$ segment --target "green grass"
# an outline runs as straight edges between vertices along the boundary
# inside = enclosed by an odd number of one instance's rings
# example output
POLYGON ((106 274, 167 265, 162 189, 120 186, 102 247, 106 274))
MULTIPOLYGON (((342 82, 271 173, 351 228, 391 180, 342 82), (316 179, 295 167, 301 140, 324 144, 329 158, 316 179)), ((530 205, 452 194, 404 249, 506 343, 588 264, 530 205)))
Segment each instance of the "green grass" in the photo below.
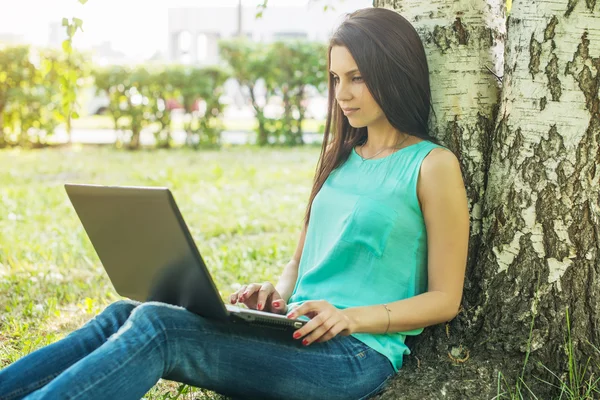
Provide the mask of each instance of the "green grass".
MULTIPOLYGON (((600 365, 591 363, 592 357, 588 357, 584 365, 575 358, 568 307, 566 313, 567 336, 565 340, 565 349, 568 365, 567 377, 561 377, 538 360, 538 364, 552 376, 552 382, 535 377, 535 379, 555 388, 560 393, 557 400, 594 400, 600 398, 600 365)), ((531 322, 526 354, 521 375, 514 384, 509 383, 501 372, 499 373, 497 383, 497 395, 491 400, 507 400, 540 399, 530 388, 525 379, 525 369, 530 357, 532 335, 535 319, 535 314, 533 314, 531 322)), ((588 347, 591 352, 600 355, 600 350, 587 340, 588 347)))
MULTIPOLYGON (((223 299, 241 283, 260 280, 275 281, 295 248, 319 150, 315 147, 292 149, 262 149, 247 147, 232 147, 221 150, 196 152, 188 149, 139 151, 135 153, 115 150, 109 147, 97 148, 76 146, 71 148, 24 151, 17 149, 0 151, 0 368, 43 346, 58 340, 79 327, 110 303, 120 298, 113 289, 64 191, 63 184, 69 182, 121 185, 167 186, 171 188, 194 238, 213 273, 223 299)), ((600 397, 600 379, 597 372, 599 367, 574 360, 570 337, 566 341, 569 365, 568 376, 548 383, 556 386, 562 391, 561 399, 582 400, 600 397)), ((214 393, 162 380, 145 398, 150 399, 182 398, 189 399, 219 399, 214 393)), ((523 375, 512 384, 499 375, 497 399, 537 398, 529 390, 523 375)), ((528 362, 529 351, 523 364, 528 362)))
MULTIPOLYGON (((108 115, 88 115, 72 121, 72 125, 74 129, 113 129, 113 123, 111 119, 108 115)), ((252 131, 256 129, 258 125, 256 119, 239 120, 224 120, 225 130, 234 131, 252 131)), ((304 132, 323 132, 324 121, 309 119, 303 120, 303 128, 304 132)), ((183 130, 183 121, 172 121, 172 130, 183 130)))
MULTIPOLYGON (((168 186, 173 192, 192 234, 213 274, 223 299, 241 283, 266 280, 275 281, 295 249, 318 155, 318 148, 268 150, 245 147, 211 151, 180 150, 128 152, 104 148, 74 147, 33 151, 3 150, 0 154, 0 368, 43 346, 58 340, 90 319, 108 304, 120 298, 113 289, 64 191, 63 184, 69 182, 122 185, 168 186)), ((183 398, 215 398, 213 394, 162 380, 148 395, 148 399, 171 398, 170 393, 182 392, 183 398)))

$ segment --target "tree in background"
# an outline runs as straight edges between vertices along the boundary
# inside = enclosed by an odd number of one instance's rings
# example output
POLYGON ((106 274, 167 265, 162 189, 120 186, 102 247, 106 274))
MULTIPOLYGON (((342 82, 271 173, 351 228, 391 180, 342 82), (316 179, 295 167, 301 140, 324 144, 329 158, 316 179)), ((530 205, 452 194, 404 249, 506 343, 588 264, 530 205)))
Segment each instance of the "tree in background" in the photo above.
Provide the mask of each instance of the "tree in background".
MULTIPOLYGON (((72 143, 72 119, 78 119, 79 115, 77 112, 77 96, 86 76, 89 75, 89 71, 88 66, 84 58, 79 52, 75 52, 72 47, 72 40, 78 29, 83 32, 81 19, 73 18, 71 22, 67 18, 63 18, 62 24, 66 29, 68 38, 62 42, 63 56, 57 66, 60 72, 58 74, 59 86, 59 91, 61 98, 59 106, 57 110, 60 121, 65 123, 66 130, 68 137, 68 143, 72 143)), ((79 1, 84 4, 86 1, 79 1)))
POLYGON ((171 140, 172 129, 171 125, 172 121, 171 110, 169 107, 169 102, 176 97, 176 90, 173 83, 170 69, 163 69, 151 74, 152 78, 148 89, 150 94, 149 99, 153 114, 152 119, 156 124, 156 128, 153 133, 155 138, 157 148, 170 148, 172 145, 171 140))
POLYGON ((218 145, 220 141, 220 135, 223 129, 221 119, 224 106, 220 102, 220 98, 223 93, 223 86, 229 75, 220 67, 205 67, 201 68, 181 66, 172 67, 169 73, 170 79, 174 88, 176 97, 182 105, 185 113, 184 128, 186 135, 186 145, 193 147, 218 145), (204 109, 200 110, 201 104, 204 109))
POLYGON ((215 146, 220 145, 220 136, 224 128, 222 120, 224 104, 219 100, 224 93, 224 84, 229 77, 229 73, 219 67, 205 67, 198 70, 197 74, 199 82, 198 88, 204 111, 199 119, 199 132, 201 136, 198 141, 200 145, 209 146, 215 146))
MULTIPOLYGON (((97 94, 103 93, 108 99, 107 112, 113 123, 113 130, 118 133, 122 130, 119 122, 124 115, 123 110, 124 106, 122 102, 125 86, 121 83, 126 81, 129 72, 123 67, 119 66, 111 66, 113 67, 97 68, 92 71, 92 75, 97 94)), ((119 137, 116 144, 117 148, 122 146, 122 140, 119 137)))
POLYGON ((269 102, 275 91, 273 75, 274 65, 272 54, 267 47, 258 43, 248 41, 247 39, 236 39, 232 40, 223 40, 219 42, 219 47, 220 57, 228 63, 232 70, 232 75, 238 83, 244 95, 250 102, 254 110, 258 125, 257 132, 257 145, 265 145, 269 143, 269 120, 265 114, 265 107, 269 102), (259 98, 258 87, 261 82, 264 89, 264 94, 263 99, 259 98))
POLYGON ((19 46, 0 50, 0 148, 8 145, 6 135, 7 130, 11 129, 13 125, 12 119, 14 111, 10 110, 10 104, 13 104, 12 108, 14 109, 16 104, 25 100, 25 95, 24 90, 33 79, 36 73, 35 65, 30 61, 29 46, 19 46), (9 123, 7 113, 11 112, 10 119, 10 126, 7 126, 9 123))
POLYGON ((284 143, 291 145, 299 145, 304 144, 302 126, 306 113, 307 88, 312 87, 322 93, 326 92, 327 75, 326 71, 327 65, 327 47, 324 43, 294 40, 295 41, 276 42, 270 46, 269 51, 272 55, 274 67, 272 73, 276 93, 281 96, 284 110, 278 133, 284 137, 284 143))
POLYGON ((326 47, 323 43, 296 40, 276 42, 272 44, 256 43, 243 39, 219 42, 221 57, 227 62, 233 71, 233 76, 237 81, 246 97, 252 105, 258 122, 258 145, 265 145, 271 142, 292 145, 303 145, 302 126, 306 113, 306 102, 309 86, 322 93, 326 90, 326 47), (278 118, 269 118, 265 113, 265 107, 275 94, 281 98, 284 114, 278 118), (259 84, 264 89, 265 95, 260 99, 258 92, 259 84))
POLYGON ((38 49, 31 51, 29 47, 18 46, 5 48, 0 51, 0 148, 9 145, 34 146, 38 147, 46 145, 46 139, 52 135, 60 123, 66 122, 69 131, 71 118, 77 118, 75 98, 76 86, 82 85, 82 72, 86 63, 86 58, 78 52, 72 52, 68 56, 62 51, 51 49, 38 49), (74 72, 75 65, 80 72, 74 72), (75 79, 74 86, 68 86, 75 79))
POLYGON ((127 78, 120 84, 124 89, 120 99, 126 105, 122 110, 123 114, 128 122, 126 125, 130 135, 128 142, 128 148, 131 150, 136 150, 140 148, 140 141, 141 131, 152 123, 153 109, 150 101, 152 82, 152 78, 149 72, 143 67, 137 67, 129 71, 127 78))

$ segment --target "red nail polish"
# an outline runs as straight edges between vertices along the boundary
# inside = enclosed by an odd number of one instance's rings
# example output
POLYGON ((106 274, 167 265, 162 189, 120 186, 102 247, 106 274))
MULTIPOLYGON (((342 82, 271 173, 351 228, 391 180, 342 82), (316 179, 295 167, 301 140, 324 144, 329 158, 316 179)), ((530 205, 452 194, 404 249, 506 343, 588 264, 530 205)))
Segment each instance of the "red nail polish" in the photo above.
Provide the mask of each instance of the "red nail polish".
POLYGON ((272 303, 274 305, 272 306, 278 307, 280 305, 278 301, 276 301, 272 303))
POLYGON ((293 334, 293 337, 296 339, 300 337, 300 333, 297 332, 293 334))
POLYGON ((260 302, 257 307, 259 309, 257 310, 262 310, 263 306, 260 302))
POLYGON ((302 342, 302 343, 304 346, 308 345, 308 340, 306 339, 305 338, 302 342))

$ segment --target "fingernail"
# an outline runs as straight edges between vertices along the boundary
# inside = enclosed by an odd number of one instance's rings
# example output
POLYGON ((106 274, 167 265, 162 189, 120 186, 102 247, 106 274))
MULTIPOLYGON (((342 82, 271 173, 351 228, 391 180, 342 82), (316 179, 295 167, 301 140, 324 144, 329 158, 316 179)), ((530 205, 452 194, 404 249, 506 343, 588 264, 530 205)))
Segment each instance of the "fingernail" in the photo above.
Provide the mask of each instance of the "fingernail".
POLYGON ((262 310, 263 306, 262 303, 258 303, 258 307, 257 305, 258 310, 262 310))
POLYGON ((308 345, 308 340, 306 339, 305 338, 302 342, 303 345, 306 346, 308 345))
POLYGON ((279 307, 280 304, 279 301, 275 301, 272 303, 274 305, 272 306, 279 307))
POLYGON ((293 336, 296 340, 297 339, 300 337, 300 333, 297 332, 293 334, 293 336))
POLYGON ((287 318, 292 319, 296 317, 296 315, 292 313, 288 315, 287 318))

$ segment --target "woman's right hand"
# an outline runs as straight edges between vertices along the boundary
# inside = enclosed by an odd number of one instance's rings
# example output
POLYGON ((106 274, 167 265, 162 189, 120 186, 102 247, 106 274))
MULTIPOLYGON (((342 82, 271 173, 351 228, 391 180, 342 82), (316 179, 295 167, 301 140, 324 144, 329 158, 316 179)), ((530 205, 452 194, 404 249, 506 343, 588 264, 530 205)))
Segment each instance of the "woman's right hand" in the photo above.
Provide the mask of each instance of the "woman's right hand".
POLYGON ((253 309, 280 314, 285 314, 287 311, 287 303, 281 296, 270 282, 263 283, 252 283, 248 285, 244 285, 237 291, 230 296, 230 301, 232 305, 238 302, 245 304, 248 308, 253 309))

